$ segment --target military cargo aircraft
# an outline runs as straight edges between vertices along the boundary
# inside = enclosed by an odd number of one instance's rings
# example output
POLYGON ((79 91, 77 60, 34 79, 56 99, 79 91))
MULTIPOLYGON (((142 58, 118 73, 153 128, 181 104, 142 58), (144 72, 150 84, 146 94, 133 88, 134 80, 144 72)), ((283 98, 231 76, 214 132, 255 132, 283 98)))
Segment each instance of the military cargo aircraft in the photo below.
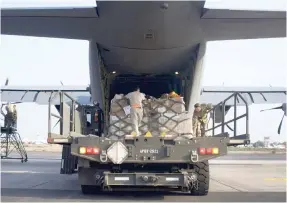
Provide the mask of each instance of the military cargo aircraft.
MULTIPOLYGON (((33 8, 29 9, 21 8, 1 8, 1 34, 77 39, 85 39, 90 41, 90 89, 92 100, 99 103, 103 109, 116 92, 127 93, 133 85, 142 84, 142 90, 148 94, 156 96, 173 88, 185 97, 188 110, 192 110, 194 104, 201 100, 201 83, 203 75, 203 64, 205 53, 206 41, 286 37, 286 11, 260 11, 217 9, 208 9, 204 7, 206 1, 96 1, 96 7, 66 8, 33 8)), ((222 88, 212 87, 213 91, 212 95, 226 95, 222 88)), ((207 100, 213 103, 219 99, 212 96, 207 100)), ((64 87, 51 88, 47 88, 51 90, 58 90, 64 87)), ((272 102, 285 103, 281 99, 272 102)), ((73 92, 81 90, 73 88, 73 92)), ((6 93, 9 88, 5 87, 6 93)), ((24 87, 24 91, 29 90, 24 87)), ((6 98, 2 96, 2 101, 6 98)))
MULTIPOLYGON (((90 87, 14 87, 7 85, 1 88, 1 100, 7 102, 35 102, 43 104, 55 105, 60 112, 61 126, 61 135, 56 135, 49 132, 48 143, 71 144, 64 145, 63 156, 62 173, 68 173, 78 167, 79 179, 84 194, 95 186, 106 190, 121 189, 125 186, 141 186, 136 189, 146 189, 160 181, 160 185, 167 186, 174 186, 181 190, 188 191, 198 195, 207 195, 209 186, 209 173, 208 160, 227 154, 227 146, 239 144, 248 144, 249 138, 248 127, 248 107, 246 114, 246 134, 237 136, 234 128, 234 139, 229 139, 224 130, 225 125, 224 116, 231 106, 243 105, 247 106, 252 103, 286 103, 286 88, 254 88, 202 87, 203 66, 207 41, 286 37, 286 11, 256 11, 221 9, 208 9, 204 7, 205 1, 97 1, 97 7, 65 8, 1 9, 1 27, 2 34, 90 40, 90 87), (91 136, 87 128, 98 122, 98 108, 96 111, 88 105, 92 104, 102 110, 106 124, 108 123, 110 103, 115 94, 121 93, 126 94, 136 86, 140 86, 141 90, 150 96, 157 97, 173 89, 184 98, 187 110, 193 112, 195 102, 211 103, 222 108, 216 108, 220 113, 214 113, 214 123, 221 122, 222 133, 206 139, 201 137, 190 140, 180 141, 141 137, 130 140, 114 141, 97 136, 91 136), (81 120, 82 112, 75 106, 75 102, 88 110, 93 110, 95 120, 88 126, 84 126, 81 120), (100 170, 109 168, 108 172, 102 174, 100 170), (68 101, 64 100, 63 93, 67 96, 68 101), (150 173, 146 174, 150 170, 155 170, 154 174, 150 173), (227 99, 235 96, 233 102, 227 99), (129 173, 122 173, 125 169, 129 173), (99 177, 96 181, 93 177, 99 177), (172 177, 173 183, 169 182, 172 177), (198 184, 196 189, 196 180, 198 184)), ((51 114, 49 107, 49 123, 51 114)), ((234 116, 238 119, 243 116, 237 117, 236 112, 234 116)))

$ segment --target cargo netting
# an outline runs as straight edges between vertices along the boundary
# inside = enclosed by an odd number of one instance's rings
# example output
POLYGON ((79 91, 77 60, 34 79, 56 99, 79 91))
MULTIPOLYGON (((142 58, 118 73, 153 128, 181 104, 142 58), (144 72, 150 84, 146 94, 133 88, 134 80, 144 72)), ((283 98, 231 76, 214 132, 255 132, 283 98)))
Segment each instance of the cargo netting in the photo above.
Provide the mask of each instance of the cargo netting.
MULTIPOLYGON (((154 136, 164 136, 175 137, 183 135, 192 136, 192 113, 185 111, 185 104, 182 97, 175 97, 177 98, 153 99, 145 100, 143 103, 143 118, 140 126, 139 127, 140 136, 144 136, 148 131, 154 136)), ((110 121, 108 129, 108 134, 107 138, 112 139, 120 139, 127 135, 131 135, 133 131, 129 112, 130 108, 128 104, 128 100, 121 95, 116 95, 114 99, 111 101, 110 116, 110 121)))

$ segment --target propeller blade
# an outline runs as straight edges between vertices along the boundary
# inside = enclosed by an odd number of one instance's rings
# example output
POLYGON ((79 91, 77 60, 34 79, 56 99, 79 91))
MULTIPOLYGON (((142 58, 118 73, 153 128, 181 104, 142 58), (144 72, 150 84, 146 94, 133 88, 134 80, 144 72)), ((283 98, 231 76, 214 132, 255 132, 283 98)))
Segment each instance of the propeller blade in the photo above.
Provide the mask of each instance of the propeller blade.
POLYGON ((269 109, 261 110, 260 112, 271 110, 280 109, 282 109, 282 106, 278 106, 280 107, 276 107, 269 109))
POLYGON ((282 125, 283 124, 283 120, 285 115, 283 113, 283 116, 279 125, 278 130, 278 134, 280 134, 282 125))
POLYGON ((63 87, 64 85, 62 82, 62 81, 59 82, 62 84, 63 87))
POLYGON ((287 116, 286 108, 287 104, 285 103, 283 103, 282 107, 283 113, 284 111, 285 116, 287 116))
POLYGON ((5 86, 7 86, 9 83, 9 78, 7 78, 5 82, 5 86))

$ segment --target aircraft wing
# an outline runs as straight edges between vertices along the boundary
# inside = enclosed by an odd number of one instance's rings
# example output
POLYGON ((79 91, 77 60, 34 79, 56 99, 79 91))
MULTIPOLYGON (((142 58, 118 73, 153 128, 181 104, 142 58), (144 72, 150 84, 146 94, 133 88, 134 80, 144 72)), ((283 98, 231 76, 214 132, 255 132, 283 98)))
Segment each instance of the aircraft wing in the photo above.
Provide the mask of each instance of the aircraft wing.
POLYGON ((79 103, 83 105, 87 104, 91 104, 90 94, 89 89, 85 86, 53 86, 49 87, 45 86, 41 87, 27 87, 7 86, 3 86, 1 89, 1 102, 16 102, 20 103, 25 102, 34 102, 40 104, 45 105, 49 104, 49 98, 53 98, 52 99, 51 105, 60 105, 60 97, 59 92, 64 92, 70 97, 64 96, 63 99, 64 102, 71 102, 70 96, 79 103))
POLYGON ((269 38, 286 37, 286 11, 257 11, 239 10, 217 9, 204 9, 202 13, 201 19, 203 22, 203 30, 207 41, 226 40, 246 39, 265 38, 269 38))
MULTIPOLYGON (((248 105, 253 104, 269 104, 286 103, 286 88, 284 87, 218 87, 208 86, 203 88, 201 92, 200 103, 211 103, 215 105, 226 99, 230 96, 235 92, 237 92, 241 94, 241 95, 247 103, 248 105)), ((234 98, 232 98, 227 101, 226 100, 226 105, 234 106, 234 98)), ((241 106, 246 104, 242 101, 243 100, 238 98, 236 102, 238 106, 241 106)))
MULTIPOLYGON (((32 36, 80 39, 90 39, 94 37, 94 29, 98 29, 100 30, 104 28, 99 21, 99 16, 98 7, 87 7, 85 8, 53 8, 49 9, 45 8, 21 9, 1 9, 1 30, 2 34, 32 36)), ((220 40, 248 39, 257 38, 263 38, 286 37, 286 11, 253 11, 239 10, 217 9, 205 9, 204 7, 203 12, 199 13, 199 17, 201 18, 203 35, 207 41, 220 40)), ((205 1, 202 1, 199 5, 203 6, 205 1)))
POLYGON ((90 32, 91 26, 95 26, 95 24, 98 18, 98 14, 97 7, 88 7, 84 8, 55 8, 47 9, 49 8, 15 9, 9 9, 1 8, 1 34, 16 35, 30 36, 49 37, 61 38, 80 39, 88 39, 92 37, 90 32))
MULTIPOLYGON (((39 104, 48 104, 50 96, 52 95, 53 100, 52 104, 56 105, 60 103, 59 94, 58 96, 57 92, 64 92, 77 101, 81 104, 90 104, 91 102, 90 98, 91 98, 89 90, 86 86, 75 86, 37 87, 28 87, 6 86, 1 87, 1 102, 35 102, 39 104)), ((226 99, 230 96, 235 92, 240 93, 248 105, 253 104, 269 104, 286 103, 286 88, 282 87, 223 87, 205 86, 201 91, 200 103, 211 103, 215 105, 226 99)), ((234 99, 231 99, 226 102, 226 105, 234 106, 234 99)), ((241 106, 245 104, 241 99, 237 98, 237 105, 241 106)), ((72 101, 68 98, 64 98, 64 101, 72 101)))

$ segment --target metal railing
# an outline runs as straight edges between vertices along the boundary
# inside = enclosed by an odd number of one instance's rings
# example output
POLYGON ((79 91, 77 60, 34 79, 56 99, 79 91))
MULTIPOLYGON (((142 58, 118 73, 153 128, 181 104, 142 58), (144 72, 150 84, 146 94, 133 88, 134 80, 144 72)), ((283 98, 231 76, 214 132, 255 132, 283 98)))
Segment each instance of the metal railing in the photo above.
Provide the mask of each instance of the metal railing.
POLYGON ((66 93, 64 92, 59 91, 57 92, 52 92, 49 98, 48 109, 48 139, 51 138, 52 130, 52 117, 58 118, 59 119, 58 121, 60 124, 60 131, 59 135, 64 136, 64 124, 63 120, 64 106, 65 103, 69 103, 70 111, 70 116, 69 131, 75 132, 75 115, 76 105, 81 106, 81 104, 79 103, 73 98, 66 93), (59 116, 55 114, 51 113, 51 107, 52 105, 59 106, 59 116), (55 99, 58 95, 60 100, 59 104, 52 104, 55 99), (70 102, 64 102, 66 96, 70 102))
POLYGON ((227 98, 218 104, 214 106, 213 107, 208 113, 211 113, 212 117, 212 127, 206 130, 205 131, 205 132, 212 131, 212 136, 216 136, 215 133, 215 129, 221 127, 221 133, 218 135, 224 135, 226 132, 226 127, 230 128, 228 124, 233 122, 234 124, 233 133, 233 137, 230 138, 246 140, 247 141, 243 143, 249 142, 250 137, 249 136, 249 108, 248 104, 244 98, 239 92, 235 92, 227 98), (231 100, 233 97, 234 101, 234 112, 233 119, 226 121, 225 114, 225 107, 231 105, 226 105, 227 101, 231 100), (241 135, 237 135, 237 121, 242 118, 246 118, 246 127, 245 134, 241 135), (237 116, 237 110, 239 99, 240 99, 244 102, 246 110, 246 113, 239 116, 237 116), (222 108, 221 115, 221 123, 215 126, 215 113, 217 108, 222 108))

